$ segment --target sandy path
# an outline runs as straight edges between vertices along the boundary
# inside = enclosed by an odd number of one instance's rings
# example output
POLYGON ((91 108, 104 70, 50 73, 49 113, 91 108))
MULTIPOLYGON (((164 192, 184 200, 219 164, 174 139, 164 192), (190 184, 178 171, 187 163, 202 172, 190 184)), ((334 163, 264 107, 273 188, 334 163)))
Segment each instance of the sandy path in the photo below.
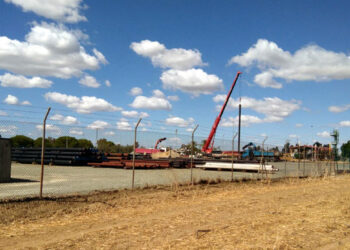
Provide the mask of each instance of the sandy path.
MULTIPOLYGON (((177 249, 192 248, 199 249, 266 248, 299 248, 350 249, 350 176, 340 176, 340 177, 317 180, 292 180, 285 182, 269 184, 263 183, 232 183, 196 186, 192 188, 186 187, 163 189, 139 190, 135 192, 125 191, 112 194, 104 193, 96 196, 101 200, 82 201, 75 207, 70 207, 69 202, 57 207, 44 201, 25 208, 51 211, 38 218, 34 216, 24 216, 5 225, 0 225, 0 249, 45 248, 56 249, 69 248, 92 249, 156 249, 173 248, 177 249)), ((23 203, 14 204, 14 209, 22 209, 23 203)), ((0 207, 0 212, 5 208, 0 207)))

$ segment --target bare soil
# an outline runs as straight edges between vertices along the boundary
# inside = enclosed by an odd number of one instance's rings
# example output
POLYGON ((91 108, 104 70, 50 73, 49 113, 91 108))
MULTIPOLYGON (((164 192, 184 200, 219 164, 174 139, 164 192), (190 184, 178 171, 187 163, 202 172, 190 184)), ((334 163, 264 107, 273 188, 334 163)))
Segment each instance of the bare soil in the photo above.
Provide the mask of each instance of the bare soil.
POLYGON ((262 181, 233 183, 203 184, 192 186, 185 186, 158 187, 143 189, 96 193, 85 196, 76 196, 56 198, 50 197, 40 200, 32 199, 0 203, 0 249, 207 249, 350 249, 350 175, 316 179, 292 179, 270 182, 262 181))

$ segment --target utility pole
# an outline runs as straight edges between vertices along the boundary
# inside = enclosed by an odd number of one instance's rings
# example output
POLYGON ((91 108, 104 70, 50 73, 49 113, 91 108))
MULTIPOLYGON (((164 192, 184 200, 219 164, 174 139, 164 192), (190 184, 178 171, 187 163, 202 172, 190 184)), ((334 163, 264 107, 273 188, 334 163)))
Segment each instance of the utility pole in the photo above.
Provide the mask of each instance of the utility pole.
POLYGON ((98 146, 98 142, 97 144, 98 140, 98 128, 96 128, 96 139, 95 137, 96 143, 96 149, 98 146))

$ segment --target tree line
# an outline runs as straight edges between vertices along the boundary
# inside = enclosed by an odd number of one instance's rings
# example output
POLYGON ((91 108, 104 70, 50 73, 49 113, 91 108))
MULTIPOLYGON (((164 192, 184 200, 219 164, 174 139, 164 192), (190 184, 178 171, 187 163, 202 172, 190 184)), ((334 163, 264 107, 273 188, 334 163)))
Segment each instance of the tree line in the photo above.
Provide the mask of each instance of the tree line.
MULTIPOLYGON (((77 139, 74 137, 67 136, 64 136, 56 138, 49 137, 45 139, 45 147, 52 148, 52 147, 59 148, 92 148, 93 146, 92 142, 90 140, 84 139, 77 139)), ((12 147, 41 147, 42 145, 42 137, 39 137, 35 139, 22 135, 17 135, 15 136, 10 138, 11 143, 12 147)))
MULTIPOLYGON (((93 143, 89 140, 85 139, 78 139, 74 137, 66 136, 55 138, 49 137, 45 139, 45 147, 50 148, 92 148, 94 147, 93 143)), ((104 138, 97 141, 97 149, 102 152, 109 153, 131 153, 133 150, 133 145, 123 145, 117 144, 104 138)), ((12 147, 26 147, 24 148, 41 147, 42 145, 42 136, 35 139, 22 135, 17 135, 10 138, 11 143, 12 147)), ((138 143, 136 143, 136 147, 139 147, 138 143)))

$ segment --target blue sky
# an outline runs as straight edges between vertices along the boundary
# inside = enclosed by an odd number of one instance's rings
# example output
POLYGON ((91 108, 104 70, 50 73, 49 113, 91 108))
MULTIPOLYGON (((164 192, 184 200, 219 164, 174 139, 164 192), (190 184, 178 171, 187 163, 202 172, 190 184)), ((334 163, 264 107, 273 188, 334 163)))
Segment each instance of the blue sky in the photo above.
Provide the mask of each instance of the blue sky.
MULTIPOLYGON (((240 96, 242 100, 244 125, 242 132, 246 139, 261 141, 266 134, 271 144, 283 144, 288 138, 293 144, 299 139, 303 144, 317 140, 326 143, 330 142, 329 133, 335 128, 339 129, 341 142, 350 139, 350 109, 349 90, 350 66, 348 1, 87 1, 71 0, 61 1, 60 5, 52 1, 28 0, 0 0, 0 113, 2 120, 23 121, 40 123, 48 106, 53 107, 48 122, 54 128, 55 124, 76 127, 71 135, 84 137, 78 130, 84 127, 129 131, 139 116, 144 119, 142 130, 169 133, 177 129, 179 134, 189 134, 195 125, 199 124, 198 135, 207 136, 227 92, 238 70, 243 72, 232 95, 233 100, 229 104, 217 133, 217 138, 232 138, 232 126, 237 126, 237 107, 240 96)), ((7 130, 4 124, 1 128, 3 133, 7 130)))

